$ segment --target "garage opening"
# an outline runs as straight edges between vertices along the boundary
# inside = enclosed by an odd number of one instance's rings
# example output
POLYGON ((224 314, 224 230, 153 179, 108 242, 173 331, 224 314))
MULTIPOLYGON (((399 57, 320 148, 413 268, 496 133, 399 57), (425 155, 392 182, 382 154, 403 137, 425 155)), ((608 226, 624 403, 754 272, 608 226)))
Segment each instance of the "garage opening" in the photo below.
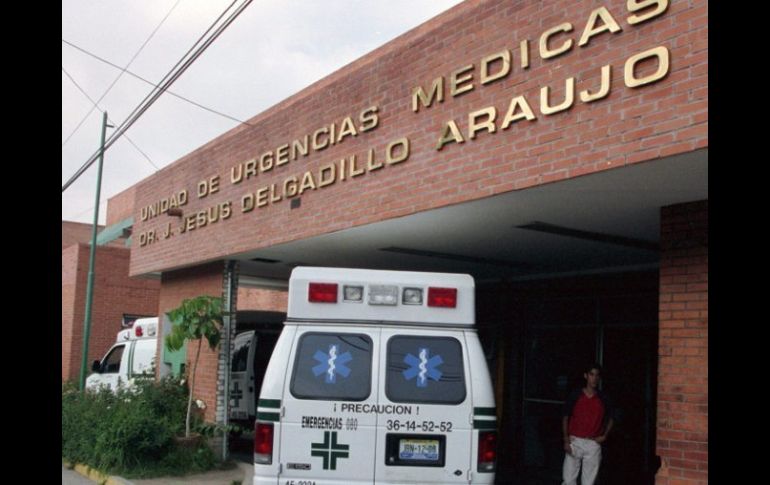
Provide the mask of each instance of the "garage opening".
POLYGON ((582 367, 595 361, 604 365, 602 389, 611 394, 619 408, 621 415, 603 448, 603 459, 597 484, 624 483, 634 485, 653 484, 657 464, 655 460, 655 419, 657 379, 657 341, 658 272, 650 272, 591 276, 485 285, 478 288, 480 334, 486 350, 495 383, 497 403, 501 410, 500 456, 512 458, 499 461, 498 483, 509 483, 514 477, 532 485, 560 483, 563 457, 561 422, 562 406, 569 391, 585 384, 582 374, 582 367))

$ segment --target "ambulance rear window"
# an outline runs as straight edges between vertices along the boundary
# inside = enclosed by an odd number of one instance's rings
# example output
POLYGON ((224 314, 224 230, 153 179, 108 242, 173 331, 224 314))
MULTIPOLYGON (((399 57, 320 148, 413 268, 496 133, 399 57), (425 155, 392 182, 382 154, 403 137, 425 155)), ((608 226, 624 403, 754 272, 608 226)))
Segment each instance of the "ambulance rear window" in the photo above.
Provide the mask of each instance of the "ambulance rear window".
POLYGON ((406 336, 395 336, 388 341, 387 352, 387 370, 385 391, 387 398, 394 402, 415 403, 458 404, 465 400, 466 392, 464 376, 462 346, 457 339, 448 337, 406 336))
POLYGON ((239 339, 240 335, 235 338, 231 369, 232 372, 245 372, 247 369, 248 354, 251 343, 251 338, 246 336, 239 339))
POLYGON ((367 399, 371 390, 371 374, 372 342, 368 335, 340 333, 318 333, 314 332, 302 335, 299 341, 290 388, 293 396, 300 399, 345 400, 359 401, 367 399))

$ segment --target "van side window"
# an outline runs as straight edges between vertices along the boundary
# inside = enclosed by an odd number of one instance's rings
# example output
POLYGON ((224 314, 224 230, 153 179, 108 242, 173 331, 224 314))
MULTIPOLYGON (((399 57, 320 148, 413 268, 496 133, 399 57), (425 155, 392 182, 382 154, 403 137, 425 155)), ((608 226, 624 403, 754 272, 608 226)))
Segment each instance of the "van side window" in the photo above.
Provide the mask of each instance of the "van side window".
POLYGON ((408 336, 394 336, 387 342, 387 365, 385 389, 386 396, 393 402, 414 403, 457 404, 464 402, 466 395, 462 347, 457 339, 448 337, 408 336))
POLYGON ((103 365, 103 373, 115 373, 119 372, 122 356, 124 349, 124 345, 113 348, 111 352, 105 357, 103 365))
POLYGON ((290 389, 293 396, 300 399, 344 400, 363 401, 371 394, 371 375, 372 341, 368 336, 360 334, 334 333, 312 333, 303 334, 299 340, 292 376, 290 389))
POLYGON ((150 375, 154 376, 154 366, 156 345, 155 342, 148 340, 141 340, 136 343, 134 350, 132 362, 133 362, 132 374, 137 375, 150 375))

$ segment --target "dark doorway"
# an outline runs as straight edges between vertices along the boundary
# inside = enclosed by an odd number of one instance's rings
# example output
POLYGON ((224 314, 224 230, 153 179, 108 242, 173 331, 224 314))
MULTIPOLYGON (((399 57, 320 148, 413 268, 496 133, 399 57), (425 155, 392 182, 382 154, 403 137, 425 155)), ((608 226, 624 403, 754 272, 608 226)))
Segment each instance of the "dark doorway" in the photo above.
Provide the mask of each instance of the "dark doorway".
POLYGON ((506 301, 508 318, 495 338, 498 345, 505 345, 506 362, 492 364, 504 368, 504 392, 499 393, 503 413, 501 434, 502 448, 511 459, 499 467, 497 482, 533 485, 557 484, 561 482, 561 470, 564 457, 561 426, 562 407, 568 391, 583 385, 582 368, 592 362, 600 362, 604 368, 602 388, 612 396, 622 411, 620 419, 603 448, 603 459, 596 485, 654 485, 655 421, 657 374, 657 331, 658 279, 657 271, 641 274, 607 275, 506 285, 498 288, 497 302, 506 301))
POLYGON ((605 389, 611 390, 621 413, 620 421, 613 431, 611 438, 604 447, 604 465, 601 470, 601 483, 607 484, 622 483, 629 485, 645 485, 654 483, 654 457, 655 443, 654 436, 656 400, 657 352, 657 327, 609 327, 604 330, 603 358, 605 371, 604 384, 605 389))

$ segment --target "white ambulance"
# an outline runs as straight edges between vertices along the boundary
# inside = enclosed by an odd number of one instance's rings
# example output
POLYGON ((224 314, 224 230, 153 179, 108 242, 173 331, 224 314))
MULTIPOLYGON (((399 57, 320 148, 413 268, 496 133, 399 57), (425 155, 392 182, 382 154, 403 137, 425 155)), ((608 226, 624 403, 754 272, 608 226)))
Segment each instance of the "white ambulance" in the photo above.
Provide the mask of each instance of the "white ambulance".
POLYGON ((254 485, 272 484, 291 485, 451 483, 494 483, 497 431, 496 411, 490 375, 475 327, 474 280, 468 275, 331 268, 297 267, 290 276, 287 319, 268 365, 258 403, 254 450, 254 485))
POLYGON ((117 335, 116 343, 112 346, 101 360, 94 360, 92 367, 93 373, 86 378, 86 389, 96 389, 104 385, 114 391, 120 386, 132 386, 136 378, 154 378, 154 369, 157 344, 158 317, 137 319, 131 328, 120 331, 117 335))

